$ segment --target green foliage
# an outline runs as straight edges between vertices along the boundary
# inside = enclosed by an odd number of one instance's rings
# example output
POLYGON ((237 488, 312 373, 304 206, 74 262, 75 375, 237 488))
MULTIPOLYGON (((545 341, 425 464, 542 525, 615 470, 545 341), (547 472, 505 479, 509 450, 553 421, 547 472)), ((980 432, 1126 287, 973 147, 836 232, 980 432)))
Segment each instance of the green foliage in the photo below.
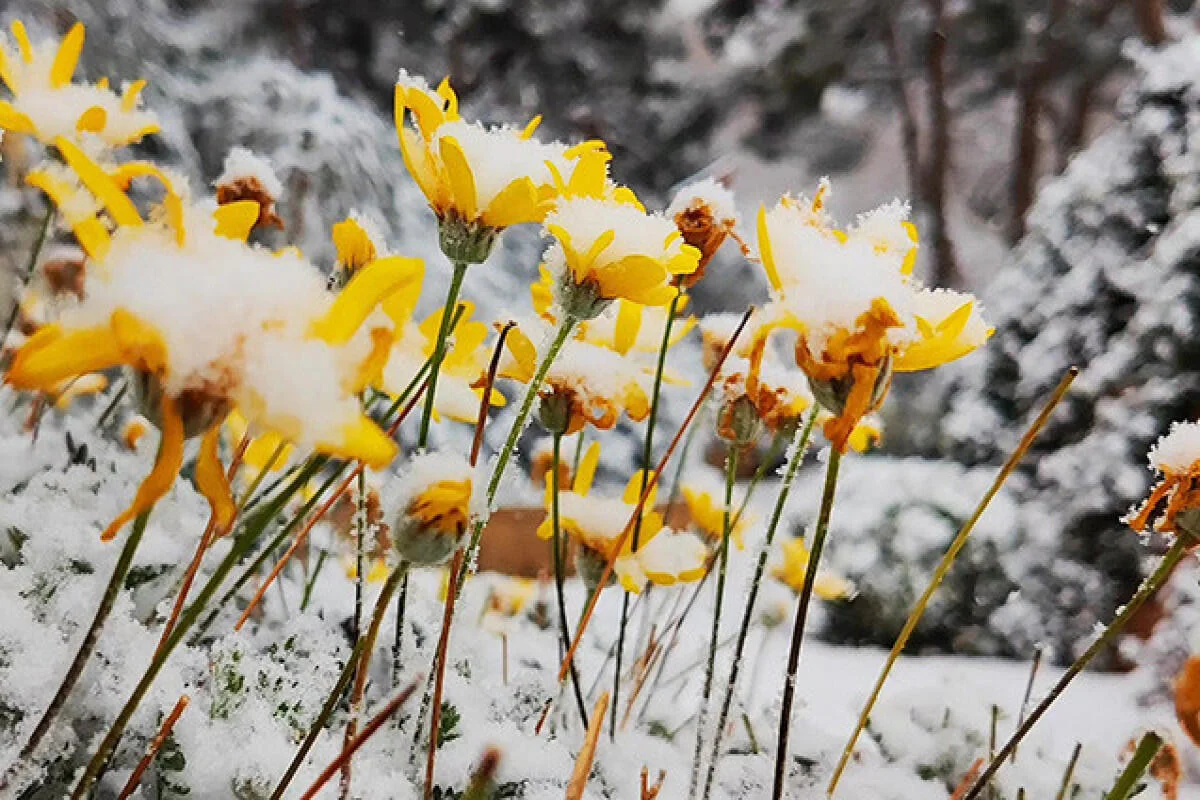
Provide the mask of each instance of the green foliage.
POLYGON ((437 737, 437 745, 439 749, 447 743, 453 741, 461 736, 458 726, 461 721, 461 716, 456 706, 447 701, 442 701, 441 708, 441 714, 437 737))

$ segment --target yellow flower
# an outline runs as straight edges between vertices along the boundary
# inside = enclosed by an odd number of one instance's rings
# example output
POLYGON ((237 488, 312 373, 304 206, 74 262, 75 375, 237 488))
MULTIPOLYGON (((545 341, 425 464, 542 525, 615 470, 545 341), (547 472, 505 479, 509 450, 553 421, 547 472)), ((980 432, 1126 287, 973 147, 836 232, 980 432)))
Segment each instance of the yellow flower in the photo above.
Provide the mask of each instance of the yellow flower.
POLYGON ((502 635, 507 634, 512 621, 524 612, 529 603, 538 596, 538 583, 532 579, 503 576, 498 576, 491 584, 481 616, 485 627, 495 633, 502 635))
POLYGON ((758 234, 761 259, 774 295, 755 340, 760 343, 774 328, 787 327, 796 331, 795 360, 808 377, 817 400, 835 416, 825 425, 826 436, 843 453, 859 419, 880 407, 889 389, 893 371, 927 369, 960 358, 983 344, 993 331, 982 319, 973 296, 941 290, 933 291, 919 287, 910 277, 915 263, 917 238, 905 205, 895 202, 862 215, 847 231, 835 228, 823 208, 829 185, 824 181, 812 202, 785 197, 772 210, 759 209, 758 234))
POLYGON ((432 566, 445 562, 460 544, 470 519, 474 480, 474 470, 464 457, 452 452, 423 452, 412 458, 399 482, 396 501, 399 511, 393 530, 393 545, 402 559, 414 564, 432 566))
POLYGON ((117 226, 112 235, 96 213, 89 247, 95 261, 87 276, 84 301, 30 338, 14 356, 6 380, 16 388, 49 391, 65 379, 122 365, 133 372, 147 414, 163 432, 158 460, 131 505, 103 533, 111 539, 125 522, 149 508, 171 487, 182 463, 184 438, 204 433, 195 480, 212 505, 217 522, 224 527, 233 515, 230 492, 217 456, 221 420, 236 405, 254 428, 273 431, 286 439, 339 457, 359 459, 378 468, 392 461, 397 444, 363 414, 356 399, 378 350, 391 339, 362 326, 378 303, 410 279, 414 263, 403 258, 380 259, 359 272, 336 297, 326 291, 322 274, 294 251, 276 255, 225 234, 234 204, 211 211, 186 199, 186 187, 169 184, 163 210, 146 222, 114 179, 70 142, 55 140, 71 168, 117 226))
MULTIPOLYGON (((588 423, 601 430, 612 429, 623 412, 636 422, 645 419, 649 412, 648 375, 646 366, 614 350, 578 339, 569 339, 558 356, 549 367, 539 392, 541 420, 549 432, 567 435, 577 433, 588 423)), ((533 379, 537 361, 537 351, 532 338, 545 336, 544 324, 539 320, 529 320, 521 327, 512 328, 507 337, 498 376, 528 383, 533 379)))
POLYGON ((546 144, 532 138, 541 118, 535 118, 523 129, 484 126, 461 119, 457 96, 446 79, 433 91, 423 79, 401 72, 395 87, 395 121, 404 162, 441 222, 442 248, 452 260, 478 264, 487 258, 497 233, 510 225, 542 221, 554 203, 552 163, 559 174, 569 169, 569 156, 580 151, 560 144, 546 144))
POLYGON ((146 82, 137 81, 127 85, 120 96, 111 90, 106 79, 94 84, 71 83, 84 41, 84 26, 77 22, 56 46, 54 41, 31 42, 23 24, 17 19, 11 26, 13 42, 0 40, 0 80, 12 95, 12 101, 0 101, 0 129, 17 134, 28 134, 48 144, 60 136, 79 140, 83 134, 92 134, 111 147, 124 146, 160 130, 153 114, 139 110, 139 97, 146 82))
MULTIPOLYGON (((613 573, 627 591, 639 593, 647 582, 664 585, 698 580, 705 573, 708 551, 698 537, 690 533, 678 533, 665 528, 661 515, 653 510, 656 492, 652 491, 641 511, 638 550, 633 550, 632 536, 626 536, 623 545, 620 540, 637 506, 644 475, 639 471, 631 477, 621 497, 604 497, 592 493, 591 489, 600 454, 598 443, 594 442, 581 460, 579 470, 569 491, 559 491, 561 531, 579 544, 577 566, 582 577, 594 585, 599 579, 607 559, 617 552, 613 573)), ((553 521, 551 515, 552 489, 548 486, 546 496, 547 517, 537 530, 540 538, 549 539, 553 534, 553 521)))
MULTIPOLYGON (((684 242, 682 235, 671 220, 660 214, 649 214, 630 196, 616 196, 604 171, 586 171, 587 181, 578 181, 569 194, 563 195, 545 221, 546 231, 557 240, 546 252, 544 262, 556 282, 555 297, 563 312, 580 320, 595 318, 613 299, 622 298, 651 307, 668 304, 678 292, 673 283, 676 277, 693 273, 698 267, 700 255, 698 250, 684 242)), ((605 154, 592 152, 582 155, 576 174, 605 154)))
MULTIPOLYGON (((801 593, 810 559, 809 551, 801 537, 794 537, 782 543, 782 561, 772 568, 772 576, 796 593, 801 593)), ((827 600, 840 600, 852 597, 855 592, 854 584, 842 577, 818 573, 812 589, 818 597, 827 600)))

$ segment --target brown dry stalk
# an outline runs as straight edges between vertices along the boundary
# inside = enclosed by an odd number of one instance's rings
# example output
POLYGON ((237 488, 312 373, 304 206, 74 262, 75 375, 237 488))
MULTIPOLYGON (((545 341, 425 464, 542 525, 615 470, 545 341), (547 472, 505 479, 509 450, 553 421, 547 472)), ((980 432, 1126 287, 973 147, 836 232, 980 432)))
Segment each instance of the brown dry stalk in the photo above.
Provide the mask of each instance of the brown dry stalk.
POLYGON ((949 800, 961 800, 965 794, 977 777, 985 760, 981 757, 976 759, 960 781, 949 800))
POLYGON ((454 606, 453 598, 457 596, 458 582, 464 559, 464 550, 460 547, 454 554, 451 564, 447 588, 442 627, 435 659, 435 680, 429 731, 429 748, 427 758, 424 794, 425 800, 430 800, 433 795, 433 783, 439 730, 441 718, 441 704, 449 636, 454 606))
POLYGON ((1200 746, 1200 656, 1190 656, 1176 678, 1174 695, 1175 709, 1180 726, 1195 745, 1200 746))
POLYGON ((470 455, 470 462, 472 466, 476 465, 483 441, 483 435, 491 403, 491 396, 497 375, 505 341, 510 331, 516 326, 516 322, 509 320, 500 331, 493 352, 483 387, 477 420, 470 455))
POLYGON ((582 749, 577 757, 575 765, 565 793, 565 800, 581 800, 592 768, 599 739, 602 731, 604 718, 609 704, 609 692, 604 692, 595 703, 582 749))
POLYGON ((649 786, 648 779, 648 768, 643 766, 640 777, 641 795, 641 800, 656 800, 662 788, 666 775, 666 770, 660 770, 655 784, 649 786))
MULTIPOLYGON (((646 484, 633 511, 620 536, 612 547, 603 571, 597 583, 598 587, 604 587, 612 576, 616 558, 622 551, 634 528, 635 521, 640 518, 650 495, 655 489, 665 467, 711 391, 717 377, 754 311, 752 306, 746 312, 715 364, 705 384, 646 484)), ((557 680, 559 684, 563 682, 575 657, 577 648, 592 617, 602 591, 598 588, 591 596, 578 626, 573 640, 561 664, 557 680)))
POLYGON ((360 734, 331 762, 302 796, 300 800, 312 800, 330 778, 339 771, 343 762, 351 757, 409 698, 414 692, 421 679, 418 677, 390 701, 385 706, 376 716, 371 719, 360 734))
POLYGON ((135 790, 140 782, 143 775, 167 739, 176 723, 190 702, 190 697, 186 694, 181 696, 170 713, 164 721, 145 754, 136 767, 119 795, 117 800, 126 800, 135 790))
POLYGON ((643 654, 634 664, 635 683, 620 724, 622 731, 626 728, 634 705, 640 694, 653 667, 662 651, 661 641, 656 636, 656 626, 652 624, 647 646, 643 654))
MULTIPOLYGON (((163 629, 156 651, 161 652, 181 613, 205 553, 213 540, 225 534, 236 521, 237 510, 241 507, 235 505, 235 516, 223 530, 216 531, 216 516, 211 516, 199 542, 196 551, 184 577, 170 614, 163 629)), ((249 434, 245 434, 240 440, 226 473, 226 482, 232 483, 250 442, 249 434)))

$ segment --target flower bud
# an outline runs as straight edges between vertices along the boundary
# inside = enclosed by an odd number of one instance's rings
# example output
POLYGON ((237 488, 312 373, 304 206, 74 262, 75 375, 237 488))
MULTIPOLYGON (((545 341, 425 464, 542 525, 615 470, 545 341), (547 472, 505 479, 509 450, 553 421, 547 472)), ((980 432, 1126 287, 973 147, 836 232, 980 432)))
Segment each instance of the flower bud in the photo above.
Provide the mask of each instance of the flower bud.
POLYGON ((725 402, 719 410, 717 420, 717 429, 718 435, 737 446, 743 447, 756 441, 761 433, 762 423, 758 410, 749 396, 745 394, 741 394, 725 402))
POLYGON ((416 517, 401 515, 396 525, 392 544, 401 559, 417 566, 436 566, 446 562, 458 547, 462 538, 465 526, 456 533, 449 533, 436 525, 428 523, 416 517))
POLYGON ((589 279, 579 283, 575 282, 568 269, 564 274, 558 286, 558 301, 567 316, 580 321, 594 320, 611 305, 612 299, 603 297, 598 284, 589 279))
MULTIPOLYGON (((598 551, 581 542, 576 552, 576 571, 589 591, 596 591, 603 576, 607 562, 606 556, 598 551)), ((615 581, 615 573, 610 573, 609 578, 604 588, 613 585, 615 581)))
POLYGON ((438 220, 439 247, 450 261, 457 264, 480 264, 487 260, 493 250, 500 231, 479 221, 467 221, 451 210, 438 220))

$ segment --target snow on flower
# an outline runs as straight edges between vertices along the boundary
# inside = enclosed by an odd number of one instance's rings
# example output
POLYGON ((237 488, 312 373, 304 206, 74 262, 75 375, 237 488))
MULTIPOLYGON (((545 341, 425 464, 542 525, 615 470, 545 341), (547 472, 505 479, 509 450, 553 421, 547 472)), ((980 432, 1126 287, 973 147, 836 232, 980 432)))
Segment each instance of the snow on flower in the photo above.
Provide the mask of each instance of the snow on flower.
POLYGON ((896 202, 859 216, 855 224, 844 230, 836 228, 823 207, 830 185, 824 180, 813 199, 785 197, 772 209, 761 207, 758 219, 758 246, 774 295, 758 337, 760 342, 777 326, 796 330, 795 361, 807 375, 819 402, 835 415, 825 426, 826 436, 843 452, 859 419, 880 406, 889 389, 892 372, 928 369, 962 357, 982 345, 991 334, 972 295, 922 288, 912 278, 917 243, 916 230, 907 219, 908 207, 896 202))
POLYGON ((87 275, 84 301, 27 341, 14 357, 6 379, 17 388, 50 390, 66 378, 121 365, 133 371, 147 415, 161 426, 163 437, 159 459, 130 507, 105 530, 106 539, 169 489, 181 464, 184 437, 204 433, 202 474, 214 478, 204 489, 225 520, 232 514, 228 488, 215 461, 220 422, 235 404, 252 422, 297 443, 381 466, 393 459, 397 446, 361 412, 355 395, 370 379, 371 355, 387 337, 361 327, 376 304, 412 277, 413 261, 402 258, 376 261, 336 296, 327 292, 319 272, 294 251, 273 253, 220 233, 222 207, 213 208, 187 200, 185 187, 169 184, 163 208, 147 224, 116 182, 80 150, 59 139, 69 164, 119 225, 110 237, 97 219, 93 269, 87 275))
POLYGON ((1200 530, 1194 520, 1200 501, 1200 422, 1175 422, 1168 433, 1161 437, 1150 450, 1148 458, 1150 468, 1162 476, 1145 501, 1130 511, 1125 521, 1136 531, 1145 531, 1154 517, 1153 529, 1167 533, 1184 533, 1193 538, 1200 530))
POLYGON ((59 43, 47 39, 33 44, 21 20, 14 20, 11 25, 11 38, 0 39, 0 80, 11 94, 11 101, 0 100, 0 129, 13 133, 31 135, 48 145, 61 136, 77 141, 89 133, 112 148, 127 145, 160 130, 155 115, 139 109, 140 94, 146 82, 140 80, 126 85, 120 95, 110 89, 106 79, 93 84, 71 82, 86 37, 84 26, 77 22, 59 43))

